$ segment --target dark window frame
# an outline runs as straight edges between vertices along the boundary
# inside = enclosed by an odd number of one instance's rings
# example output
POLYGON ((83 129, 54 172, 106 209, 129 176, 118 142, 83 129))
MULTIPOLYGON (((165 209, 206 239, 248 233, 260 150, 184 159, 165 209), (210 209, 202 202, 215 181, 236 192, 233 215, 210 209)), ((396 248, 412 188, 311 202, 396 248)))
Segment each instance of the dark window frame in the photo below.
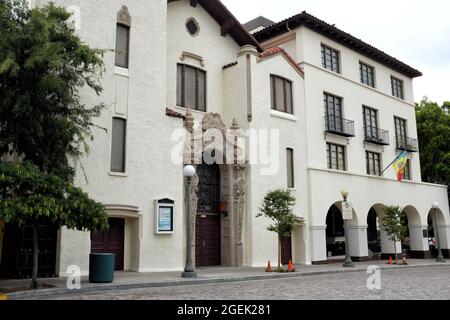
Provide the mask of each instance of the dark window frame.
POLYGON ((294 149, 292 148, 286 148, 286 158, 287 168, 286 172, 287 176, 287 188, 291 189, 295 188, 295 176, 294 153, 294 149))
POLYGON ((177 100, 176 104, 180 107, 187 108, 186 101, 186 68, 195 69, 195 106, 189 106, 194 110, 203 112, 207 112, 207 71, 203 69, 187 64, 177 63, 177 78, 178 76, 178 68, 181 67, 181 88, 178 88, 179 79, 177 79, 177 90, 176 88, 177 96, 177 100), (204 95, 203 99, 204 103, 204 107, 199 105, 200 98, 199 100, 200 95, 199 76, 200 72, 204 74, 204 95), (181 89, 180 95, 181 93, 181 101, 179 101, 178 95, 181 89))
POLYGON ((115 55, 115 66, 120 68, 129 69, 130 53, 130 46, 131 38, 130 40, 131 34, 131 27, 128 25, 121 23, 117 23, 116 26, 116 34, 115 55), (119 64, 118 63, 117 58, 120 53, 119 54, 117 46, 118 44, 117 37, 119 28, 123 28, 126 29, 127 33, 126 32, 127 38, 127 47, 125 52, 126 56, 126 60, 125 65, 119 64))
POLYGON ((408 140, 408 128, 407 130, 408 123, 406 119, 396 116, 394 116, 394 127, 395 131, 396 143, 397 146, 402 145, 406 145, 408 140), (398 132, 399 133, 401 134, 399 136, 398 132))
POLYGON ((127 159, 126 155, 127 145, 127 127, 128 123, 126 118, 116 116, 112 118, 111 143, 111 156, 110 171, 113 173, 126 173, 126 165, 127 159), (119 121, 123 122, 124 126, 123 127, 123 134, 122 157, 123 159, 122 168, 120 169, 113 168, 114 146, 114 122, 115 120, 119 120, 119 121))
POLYGON ((379 120, 378 115, 379 117, 379 112, 377 109, 370 107, 366 105, 363 105, 363 120, 366 136, 370 138, 378 138, 379 120), (367 119, 369 115, 370 123, 367 122, 367 119), (373 120, 373 116, 375 116, 375 120, 373 120), (372 122, 375 121, 375 123, 372 122))
POLYGON ((360 80, 362 84, 369 86, 373 88, 377 88, 376 87, 375 67, 372 66, 364 62, 361 61, 359 62, 360 66, 360 80))
POLYGON ((403 100, 405 99, 404 81, 403 80, 398 78, 391 75, 391 82, 392 96, 396 97, 403 100))
POLYGON ((271 95, 271 109, 277 111, 286 113, 294 115, 294 112, 293 81, 278 75, 272 74, 270 75, 271 95), (283 108, 277 108, 277 99, 276 80, 281 80, 283 83, 283 99, 284 103, 283 108), (288 90, 290 91, 290 102, 288 100, 288 96, 287 94, 288 90), (290 106, 290 110, 289 109, 290 106))
POLYGON ((328 92, 324 92, 323 95, 324 106, 327 124, 328 128, 332 130, 335 130, 339 132, 344 132, 344 126, 344 100, 342 97, 332 94, 328 92), (330 107, 329 100, 331 97, 333 101, 333 105, 332 109, 334 114, 330 114, 330 107))
POLYGON ((340 51, 322 43, 321 46, 321 55, 322 67, 333 72, 340 74, 341 72, 341 58, 340 51), (330 59, 326 59, 329 55, 330 59))
POLYGON ((327 142, 327 165, 328 169, 342 171, 347 171, 347 165, 346 146, 329 142, 327 142), (333 167, 332 158, 333 160, 333 155, 334 151, 332 149, 334 146, 336 151, 335 157, 336 159, 336 168, 333 167), (339 156, 341 150, 342 152, 342 164, 339 161, 339 156))
POLYGON ((379 176, 381 175, 382 169, 382 162, 381 153, 374 152, 366 150, 366 172, 368 175, 379 176), (372 159, 372 164, 371 162, 372 159))
POLYGON ((408 181, 412 181, 411 166, 411 159, 408 159, 405 167, 404 174, 404 180, 408 181))

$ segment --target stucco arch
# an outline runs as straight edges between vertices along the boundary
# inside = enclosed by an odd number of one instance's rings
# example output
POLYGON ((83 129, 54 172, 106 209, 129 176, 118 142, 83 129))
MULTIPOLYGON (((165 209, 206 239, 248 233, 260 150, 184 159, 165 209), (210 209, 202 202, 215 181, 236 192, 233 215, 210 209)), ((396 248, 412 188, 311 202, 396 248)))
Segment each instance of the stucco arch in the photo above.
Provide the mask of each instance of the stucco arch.
POLYGON ((422 217, 420 216, 419 212, 415 207, 411 205, 406 205, 402 210, 406 215, 408 220, 408 224, 411 225, 424 225, 426 221, 422 221, 422 217))

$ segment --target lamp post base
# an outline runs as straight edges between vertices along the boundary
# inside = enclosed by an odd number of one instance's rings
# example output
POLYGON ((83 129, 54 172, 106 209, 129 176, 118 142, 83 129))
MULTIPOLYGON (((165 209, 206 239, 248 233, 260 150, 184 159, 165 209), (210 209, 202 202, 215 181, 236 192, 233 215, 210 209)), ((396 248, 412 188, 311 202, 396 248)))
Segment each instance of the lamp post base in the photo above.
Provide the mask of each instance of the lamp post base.
POLYGON ((183 272, 182 274, 182 278, 197 278, 197 273, 192 271, 188 272, 183 272))
POLYGON ((446 260, 444 258, 438 257, 437 259, 436 257, 436 262, 442 263, 446 263, 446 260))
POLYGON ((346 262, 348 261, 344 262, 343 267, 354 267, 354 266, 353 262, 346 262))

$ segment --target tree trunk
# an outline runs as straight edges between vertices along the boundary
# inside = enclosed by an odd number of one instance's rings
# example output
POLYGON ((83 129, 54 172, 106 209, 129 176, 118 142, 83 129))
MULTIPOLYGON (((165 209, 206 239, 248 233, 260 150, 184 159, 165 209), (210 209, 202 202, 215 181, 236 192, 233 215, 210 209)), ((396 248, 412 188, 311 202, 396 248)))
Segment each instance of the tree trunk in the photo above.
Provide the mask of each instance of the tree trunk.
POLYGON ((282 269, 281 268, 281 235, 278 235, 278 270, 282 269))
POLYGON ((37 279, 38 275, 38 257, 39 253, 38 242, 38 228, 36 224, 37 223, 33 223, 33 260, 32 281, 32 286, 33 290, 38 288, 38 283, 37 279))
POLYGON ((395 259, 397 266, 398 264, 397 252, 396 245, 397 241, 394 241, 394 245, 395 259))

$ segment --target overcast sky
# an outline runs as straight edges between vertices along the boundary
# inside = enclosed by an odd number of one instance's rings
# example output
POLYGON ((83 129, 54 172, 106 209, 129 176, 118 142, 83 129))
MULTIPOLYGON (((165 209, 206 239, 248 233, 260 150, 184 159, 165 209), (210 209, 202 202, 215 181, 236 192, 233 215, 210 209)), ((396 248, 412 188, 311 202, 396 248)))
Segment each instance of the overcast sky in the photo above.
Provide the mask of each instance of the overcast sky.
POLYGON ((338 28, 351 34, 421 71, 425 75, 414 80, 414 92, 415 100, 419 101, 425 95, 439 103, 450 99, 450 0, 380 0, 374 1, 360 0, 227 0, 221 0, 239 20, 244 23, 260 15, 277 22, 305 10, 317 17, 331 24, 335 24, 338 28))

